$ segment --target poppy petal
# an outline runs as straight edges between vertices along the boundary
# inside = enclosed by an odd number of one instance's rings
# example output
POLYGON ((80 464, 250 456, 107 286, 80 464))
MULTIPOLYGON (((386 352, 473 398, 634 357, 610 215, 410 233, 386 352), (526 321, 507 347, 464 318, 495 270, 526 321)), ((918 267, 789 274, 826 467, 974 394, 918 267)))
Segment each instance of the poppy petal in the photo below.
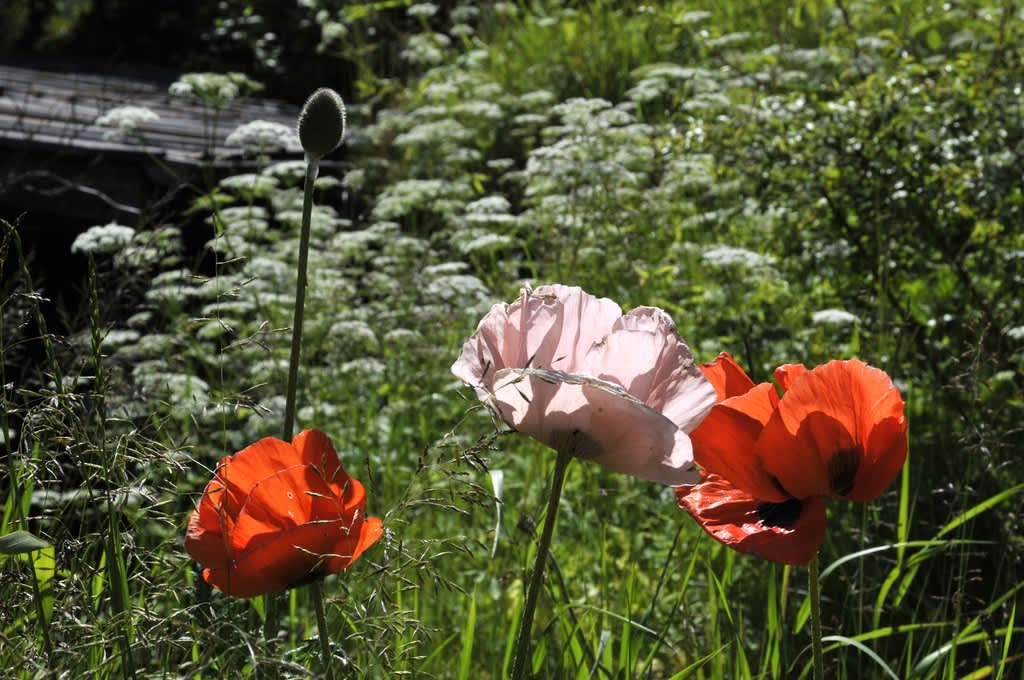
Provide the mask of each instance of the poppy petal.
POLYGON ((599 342, 609 331, 615 321, 622 316, 621 308, 613 301, 588 294, 580 288, 560 285, 545 285, 533 290, 524 287, 519 299, 510 305, 496 304, 481 321, 473 335, 464 343, 461 354, 452 367, 453 375, 475 388, 482 401, 494 390, 494 373, 508 367, 531 367, 569 371, 575 371, 577 362, 593 344, 599 342))
POLYGON ((344 569, 381 534, 380 519, 364 517, 365 490, 358 481, 348 477, 326 433, 308 429, 295 436, 291 445, 268 437, 222 460, 191 518, 185 541, 186 550, 204 566, 204 579, 228 594, 239 597, 250 597, 287 588, 311 577, 344 569), (344 561, 336 559, 344 549, 344 561))
POLYGON ((836 495, 852 486, 857 463, 855 443, 843 423, 821 412, 814 412, 806 415, 794 434, 789 431, 780 415, 776 414, 764 428, 755 448, 756 454, 766 472, 774 477, 790 496, 804 498, 817 495, 836 495), (839 455, 843 451, 852 453, 839 455))
POLYGON ((753 388, 755 384, 746 373, 735 361, 728 352, 722 352, 713 362, 704 364, 699 367, 715 389, 719 401, 744 394, 753 388))
POLYGON ((263 535, 227 568, 209 568, 204 570, 204 577, 210 584, 235 597, 250 597, 282 590, 305 579, 318 570, 331 553, 337 531, 338 522, 304 524, 288 530, 263 535))
POLYGON ((809 371, 803 364, 785 364, 776 368, 774 372, 775 380, 783 392, 787 391, 801 378, 809 371))
POLYGON ((695 364, 690 350, 680 338, 671 318, 659 308, 639 307, 617 320, 611 331, 602 342, 594 345, 583 359, 581 373, 620 385, 630 394, 660 413, 688 433, 697 427, 715 403, 714 389, 695 364))
POLYGON ((333 556, 325 562, 325 573, 338 573, 346 569, 382 536, 383 532, 382 520, 375 517, 367 517, 343 539, 339 540, 333 548, 333 556))
POLYGON ((902 419, 902 401, 887 374, 856 360, 840 361, 836 360, 814 368, 792 382, 780 402, 777 413, 766 426, 758 445, 758 454, 766 470, 776 476, 789 493, 797 497, 821 494, 844 498, 865 498, 867 494, 859 485, 871 490, 888 486, 903 463, 899 446, 885 446, 883 451, 867 449, 876 424, 887 417, 902 419))
POLYGON ((251 487, 263 479, 295 463, 296 457, 295 449, 288 443, 273 437, 266 437, 243 449, 234 455, 223 457, 214 476, 224 485, 225 490, 220 500, 221 510, 229 517, 236 517, 251 487))
POLYGON ((732 481, 734 485, 748 493, 768 501, 784 501, 790 496, 778 487, 763 467, 755 452, 755 447, 766 422, 770 420, 779 400, 772 384, 761 383, 740 396, 730 398, 716 405, 692 435, 695 462, 706 472, 716 474, 732 481))
POLYGON ((226 538, 230 529, 224 525, 225 517, 219 510, 219 500, 223 494, 223 486, 215 479, 209 482, 196 508, 191 515, 185 537, 184 546, 190 556, 203 565, 222 567, 227 565, 230 560, 231 550, 226 538))
POLYGON ((851 500, 864 502, 876 498, 899 476, 907 456, 906 420, 902 416, 898 418, 887 418, 876 424, 869 436, 866 447, 864 460, 858 471, 853 488, 846 497, 851 500))
POLYGON ((304 463, 316 466, 321 473, 325 481, 330 481, 335 479, 339 473, 344 474, 338 455, 330 439, 324 432, 314 429, 306 429, 294 436, 292 445, 297 452, 299 460, 304 463))
POLYGON ((569 452, 576 457, 595 461, 610 470, 665 484, 691 483, 700 478, 693 465, 689 438, 675 424, 628 393, 621 386, 589 376, 536 369, 507 369, 497 373, 495 399, 501 416, 511 427, 559 451, 569 452))
POLYGON ((785 564, 807 564, 814 556, 823 541, 826 527, 826 513, 821 497, 812 497, 801 501, 790 499, 783 503, 766 503, 738 489, 721 477, 710 474, 703 483, 690 487, 677 487, 678 502, 701 526, 714 539, 740 552, 751 553, 774 562, 785 564))
POLYGON ((365 489, 360 482, 348 476, 330 439, 326 434, 318 430, 305 430, 294 437, 293 443, 303 462, 309 466, 309 472, 304 483, 307 489, 312 492, 312 516, 322 518, 343 513, 348 514, 354 509, 362 509, 365 505, 365 489))

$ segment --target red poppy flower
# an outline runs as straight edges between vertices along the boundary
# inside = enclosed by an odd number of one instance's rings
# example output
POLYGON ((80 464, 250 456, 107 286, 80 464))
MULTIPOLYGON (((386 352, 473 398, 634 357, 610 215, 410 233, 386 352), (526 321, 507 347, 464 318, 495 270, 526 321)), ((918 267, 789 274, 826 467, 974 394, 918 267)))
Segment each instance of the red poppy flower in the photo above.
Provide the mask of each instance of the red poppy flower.
POLYGON ((306 430, 295 436, 291 444, 274 438, 264 438, 232 456, 223 457, 190 520, 185 541, 186 551, 203 566, 204 580, 233 597, 249 597, 274 592, 345 569, 382 535, 381 519, 364 516, 365 494, 362 484, 347 475, 329 438, 320 430, 306 430))
POLYGON ((702 483, 691 487, 677 487, 678 503, 693 516, 707 533, 720 542, 741 552, 751 553, 778 563, 805 564, 812 558, 823 540, 826 526, 826 515, 823 500, 818 496, 803 501, 792 499, 779 503, 761 501, 738 489, 725 479, 713 474, 706 476, 702 483))
POLYGON ((784 393, 781 399, 772 384, 755 384, 725 352, 712 363, 701 367, 721 400, 691 436, 695 459, 706 475, 701 484, 677 489, 680 503, 715 538, 738 549, 753 552, 773 561, 802 564, 810 560, 823 539, 825 514, 820 496, 864 501, 877 497, 898 475, 907 454, 906 425, 903 400, 888 375, 857 360, 833 361, 810 370, 801 365, 784 365, 775 370, 776 381, 784 393))

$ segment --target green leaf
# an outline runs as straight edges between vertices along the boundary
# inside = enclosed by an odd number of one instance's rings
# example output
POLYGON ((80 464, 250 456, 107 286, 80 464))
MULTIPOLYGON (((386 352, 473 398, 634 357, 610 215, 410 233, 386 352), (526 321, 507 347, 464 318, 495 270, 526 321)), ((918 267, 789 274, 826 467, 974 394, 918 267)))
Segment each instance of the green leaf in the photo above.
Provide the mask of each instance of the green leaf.
POLYGON ((12 555, 30 552, 53 546, 49 542, 37 537, 29 532, 23 530, 19 530, 0 536, 0 554, 8 555, 12 555))

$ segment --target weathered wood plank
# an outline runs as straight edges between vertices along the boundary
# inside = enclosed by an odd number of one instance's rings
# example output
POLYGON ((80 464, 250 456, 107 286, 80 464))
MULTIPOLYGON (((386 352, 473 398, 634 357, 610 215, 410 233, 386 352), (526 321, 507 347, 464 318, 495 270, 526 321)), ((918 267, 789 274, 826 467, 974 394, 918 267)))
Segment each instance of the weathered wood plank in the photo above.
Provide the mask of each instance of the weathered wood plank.
POLYGON ((263 99, 238 99, 216 112, 196 100, 170 96, 166 85, 140 80, 0 64, 0 208, 9 218, 22 212, 102 222, 114 219, 135 219, 150 206, 179 191, 181 186, 210 186, 219 176, 259 168, 259 163, 225 140, 238 125, 260 119, 293 126, 299 109, 286 103, 263 99), (116 139, 109 136, 111 130, 94 125, 97 118, 117 106, 145 106, 160 118, 116 139))
POLYGON ((284 103, 241 97, 217 111, 193 100, 170 96, 164 86, 125 78, 32 69, 0 64, 0 148, 9 143, 19 145, 38 144, 40 149, 58 147, 89 153, 101 150, 136 151, 140 156, 151 155, 173 159, 178 163, 199 165, 217 157, 237 157, 242 149, 226 144, 227 135, 239 125, 256 120, 267 120, 293 126, 298 108, 284 103), (97 118, 115 107, 126 105, 142 106, 153 111, 159 118, 118 139, 110 139, 110 129, 94 125, 97 118))

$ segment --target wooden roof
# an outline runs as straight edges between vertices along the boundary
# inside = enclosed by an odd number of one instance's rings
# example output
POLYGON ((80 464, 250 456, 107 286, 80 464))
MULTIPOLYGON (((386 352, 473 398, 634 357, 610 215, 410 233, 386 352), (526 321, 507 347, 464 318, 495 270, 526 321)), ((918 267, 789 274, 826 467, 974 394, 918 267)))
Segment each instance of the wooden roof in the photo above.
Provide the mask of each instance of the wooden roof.
POLYGON ((239 125, 256 120, 266 120, 291 126, 295 124, 299 108, 282 102, 241 97, 217 112, 192 99, 169 96, 166 85, 134 79, 19 67, 0 64, 0 148, 25 147, 34 150, 58 150, 154 156, 176 166, 200 165, 215 160, 239 159, 241 148, 226 145, 226 136, 239 125), (111 109, 126 105, 146 107, 158 115, 158 119, 119 139, 110 138, 110 129, 95 126, 97 118, 111 109))
MULTIPOLYGON (((185 187, 211 187, 218 177, 259 167, 259 161, 226 143, 227 136, 243 123, 262 120, 294 126, 300 108, 280 101, 239 97, 217 112, 190 98, 170 96, 167 83, 120 76, 102 76, 76 72, 69 68, 0 63, 0 217, 11 221, 26 213, 45 223, 45 216, 91 221, 137 220, 185 187), (112 138, 111 129, 95 125, 97 118, 114 108, 129 105, 148 108, 159 117, 128 134, 112 138)), ((285 155, 301 159, 301 151, 285 155)))

